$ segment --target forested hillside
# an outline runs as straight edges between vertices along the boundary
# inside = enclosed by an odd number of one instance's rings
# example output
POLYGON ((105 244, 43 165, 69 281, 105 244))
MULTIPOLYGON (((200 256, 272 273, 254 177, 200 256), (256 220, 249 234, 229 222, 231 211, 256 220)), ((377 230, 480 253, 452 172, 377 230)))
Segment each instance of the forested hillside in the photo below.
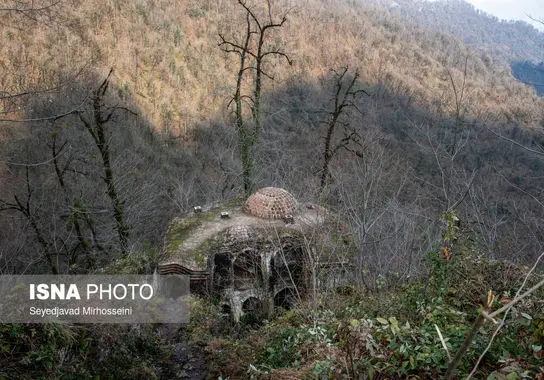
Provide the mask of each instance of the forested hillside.
MULTIPOLYGON (((457 38, 480 53, 485 61, 500 66, 510 66, 515 77, 523 81, 519 72, 519 62, 527 61, 537 65, 544 61, 544 32, 539 31, 526 22, 518 21, 504 21, 477 9, 472 5, 462 0, 426 1, 403 0, 398 1, 379 0, 375 2, 393 15, 398 15, 411 22, 431 30, 451 35, 457 38)), ((527 74, 530 66, 526 66, 524 76, 538 75, 538 70, 531 70, 531 74, 527 74)), ((535 14, 526 16, 536 19, 542 19, 542 15, 535 14)), ((541 91, 538 86, 534 86, 538 94, 541 91)))
MULTIPOLYGON (((524 59, 536 62, 544 61, 544 53, 542 49, 544 42, 544 34, 526 22, 500 20, 496 17, 477 9, 472 5, 462 0, 426 1, 401 0, 396 2, 378 0, 377 3, 389 9, 391 13, 400 15, 424 27, 452 35, 458 38, 466 44, 487 55, 494 58, 497 63, 506 63, 516 59, 524 59)), ((539 19, 542 15, 535 14, 527 16, 539 19)))
MULTIPOLYGON (((32 17, 16 12, 3 12, 4 32, 2 89, 9 95, 3 98, 3 120, 39 119, 69 113, 66 117, 26 123, 3 121, 2 128, 5 142, 2 199, 12 205, 16 194, 22 199, 27 180, 42 190, 33 190, 36 204, 36 222, 43 217, 44 241, 54 241, 59 236, 47 236, 52 216, 67 218, 64 210, 46 210, 58 193, 47 188, 61 185, 49 160, 57 154, 67 176, 67 201, 77 194, 80 203, 99 211, 111 200, 82 184, 95 182, 103 168, 98 155, 93 155, 93 139, 82 123, 91 116, 90 94, 112 69, 105 107, 123 106, 113 114, 115 123, 109 126, 114 173, 121 173, 119 199, 123 197, 137 247, 145 240, 155 243, 171 214, 160 210, 185 211, 195 202, 210 202, 237 194, 240 184, 233 121, 227 107, 236 80, 235 57, 220 50, 218 32, 235 37, 242 33, 243 18, 235 4, 231 2, 146 2, 135 4, 116 1, 99 8, 88 2, 62 7, 56 5, 34 13, 32 17), (132 195, 134 182, 150 189, 132 195), (9 165, 45 161, 49 164, 33 166, 9 165), (157 217, 151 232, 144 220, 157 217), (70 155, 58 155, 60 148, 70 150, 70 155)), ((447 155, 462 147, 452 158, 443 157, 454 170, 463 170, 461 177, 470 177, 473 170, 495 170, 500 163, 504 174, 519 176, 518 185, 539 175, 520 175, 540 168, 520 149, 505 157, 497 147, 509 143, 497 139, 484 128, 496 128, 501 133, 523 135, 542 123, 542 102, 509 75, 454 38, 429 32, 372 6, 310 1, 304 7, 280 2, 274 3, 274 12, 288 15, 288 21, 269 41, 290 55, 291 66, 278 58, 268 63, 275 80, 265 78, 263 96, 266 127, 258 149, 259 183, 279 183, 311 198, 315 191, 325 117, 335 87, 331 71, 347 66, 370 95, 358 98, 359 106, 350 123, 364 138, 359 142, 370 150, 379 149, 405 175, 414 169, 411 180, 388 174, 384 189, 397 189, 397 183, 431 185, 425 206, 433 214, 447 207, 444 192, 432 187, 442 186, 435 156, 440 147, 447 155)), ((109 246, 115 221, 100 211, 93 216, 102 227, 109 246)), ((506 185, 487 193, 496 205, 509 199, 506 185)), ((337 181, 336 186, 360 181, 349 169, 337 181)), ((14 234, 36 235, 35 227, 26 229, 9 222, 14 234)), ((403 202, 419 204, 422 194, 403 192, 403 202)), ((339 169, 354 162, 349 156, 339 169)), ((455 174, 450 180, 466 181, 455 174)))
MULTIPOLYGON (((106 72, 110 66, 115 68, 116 84, 124 96, 129 96, 144 109, 159 131, 179 134, 212 115, 222 112, 224 101, 234 83, 234 76, 228 68, 232 62, 217 48, 219 32, 239 30, 242 20, 232 17, 236 11, 231 2, 143 2, 137 3, 109 2, 98 10, 89 2, 51 10, 52 19, 39 22, 10 13, 3 15, 5 40, 2 49, 3 89, 13 91, 55 84, 63 75, 69 78, 84 69, 99 67, 106 72)), ((453 94, 445 69, 451 69, 458 77, 463 73, 465 57, 469 56, 467 71, 467 106, 479 108, 471 110, 474 114, 485 114, 489 111, 511 115, 519 108, 538 112, 530 93, 501 73, 486 56, 468 49, 454 38, 429 32, 371 5, 340 2, 331 8, 327 2, 311 1, 301 6, 278 2, 276 8, 291 8, 289 20, 275 42, 282 44, 293 60, 293 66, 278 66, 275 83, 276 87, 294 77, 311 80, 327 74, 329 69, 343 65, 361 68, 362 80, 370 84, 382 83, 428 106, 437 98, 446 103, 442 107, 451 106, 453 94), (499 99, 515 95, 520 101, 504 105, 499 99), (486 100, 476 107, 471 97, 486 100)), ((542 51, 534 48, 536 55, 542 51)))
MULTIPOLYGON (((422 12, 402 0, 393 9, 386 3, 333 0, 277 1, 173 0, 49 1, 9 1, 0 14, 0 273, 153 273, 163 252, 162 241, 169 221, 199 205, 210 205, 246 196, 251 185, 284 187, 301 200, 317 202, 336 213, 345 222, 332 236, 347 235, 354 252, 350 285, 332 296, 319 294, 320 303, 283 314, 269 326, 259 318, 234 327, 212 302, 196 300, 191 325, 176 337, 207 348, 212 376, 248 377, 248 364, 256 364, 254 377, 282 367, 302 367, 305 375, 357 378, 421 376, 428 379, 444 374, 450 364, 432 325, 448 326, 450 351, 455 352, 470 329, 481 297, 490 289, 498 295, 492 306, 512 298, 544 245, 543 203, 544 103, 529 87, 517 81, 503 63, 512 58, 542 60, 542 34, 523 24, 500 23, 459 2, 418 3, 422 12), (260 23, 276 25, 264 34, 262 46, 252 40, 244 56, 243 42, 248 26, 257 37, 260 23), (258 46, 266 51, 262 65, 257 64, 258 46)), ((166 378, 184 372, 166 359, 164 338, 146 328, 73 330, 54 326, 41 329, 31 341, 32 327, 0 325, 0 376, 10 377, 10 371, 26 377, 67 375, 130 377, 136 370, 166 378), (105 353, 101 348, 113 342, 116 348, 105 353)), ((486 375, 519 358, 520 373, 542 357, 541 297, 526 302, 500 340, 507 354, 495 347, 480 370, 486 375)), ((490 333, 480 333, 459 368, 467 374, 487 343, 490 333)))

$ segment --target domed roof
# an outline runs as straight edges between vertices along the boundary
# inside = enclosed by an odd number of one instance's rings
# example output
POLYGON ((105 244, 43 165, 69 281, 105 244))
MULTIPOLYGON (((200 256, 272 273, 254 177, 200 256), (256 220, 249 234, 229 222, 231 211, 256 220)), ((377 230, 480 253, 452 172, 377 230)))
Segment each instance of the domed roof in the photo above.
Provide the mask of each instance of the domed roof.
POLYGON ((280 188, 270 187, 266 187, 257 191, 248 198, 244 206, 244 211, 253 216, 266 219, 281 219, 290 215, 294 215, 296 208, 296 199, 287 191, 280 188))

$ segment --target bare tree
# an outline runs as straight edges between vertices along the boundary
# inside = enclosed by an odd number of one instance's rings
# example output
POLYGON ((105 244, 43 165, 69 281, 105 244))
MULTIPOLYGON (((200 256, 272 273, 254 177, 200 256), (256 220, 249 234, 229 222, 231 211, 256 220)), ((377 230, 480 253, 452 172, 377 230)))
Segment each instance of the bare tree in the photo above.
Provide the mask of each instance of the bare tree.
POLYGON ((356 70, 352 77, 349 79, 348 68, 345 67, 338 71, 330 69, 333 73, 334 87, 333 105, 332 110, 327 111, 326 130, 323 152, 323 161, 320 176, 319 194, 322 196, 330 176, 329 166, 333 158, 340 149, 346 150, 355 154, 361 154, 357 150, 361 145, 362 136, 354 129, 350 128, 349 110, 354 109, 358 110, 356 103, 359 95, 363 93, 369 95, 365 90, 356 87, 357 81, 360 73, 356 70), (338 127, 343 127, 343 135, 339 140, 334 140, 334 136, 338 127))
POLYGON ((28 221, 42 250, 43 256, 47 262, 53 274, 58 274, 57 256, 52 243, 46 236, 38 221, 39 220, 33 198, 34 190, 31 183, 29 172, 29 166, 25 166, 25 198, 15 195, 13 197, 13 201, 0 200, 0 211, 8 211, 13 210, 22 214, 28 221))
POLYGON ((69 173, 85 175, 85 173, 72 167, 73 157, 69 156, 64 162, 61 162, 61 156, 69 143, 68 139, 64 139, 60 145, 58 141, 59 137, 58 128, 56 128, 51 135, 51 141, 48 145, 50 152, 54 171, 64 199, 65 206, 68 210, 67 223, 63 223, 67 230, 69 237, 75 233, 76 242, 67 250, 68 260, 68 264, 71 268, 76 266, 78 260, 79 252, 82 251, 85 256, 88 270, 94 268, 94 259, 93 250, 105 251, 98 240, 93 218, 87 210, 85 206, 85 201, 78 197, 73 197, 72 191, 68 182, 67 175, 69 173))
POLYGON ((223 34, 219 33, 220 41, 219 46, 224 52, 237 54, 239 58, 239 63, 236 82, 235 92, 228 104, 229 108, 234 103, 235 126, 238 134, 238 147, 242 163, 244 191, 247 197, 254 191, 254 150, 262 129, 262 107, 261 100, 263 77, 274 79, 273 75, 267 71, 265 67, 269 57, 277 57, 284 58, 291 66, 292 62, 288 55, 279 48, 269 48, 266 43, 274 30, 282 27, 287 20, 286 14, 277 22, 273 21, 271 3, 267 1, 266 6, 267 16, 258 16, 245 0, 238 0, 238 4, 245 10, 245 31, 241 42, 231 39, 227 39, 223 34), (251 73, 251 90, 249 94, 243 93, 244 82, 247 73, 251 73), (247 120, 244 112, 245 103, 249 106, 252 124, 247 120))
POLYGON ((462 75, 462 79, 459 81, 454 78, 455 74, 452 69, 448 67, 446 62, 443 63, 446 71, 447 77, 452 89, 454 100, 453 114, 454 118, 453 135, 453 139, 451 143, 450 152, 453 155, 457 153, 459 135, 461 134, 463 125, 463 120, 466 110, 466 103, 467 73, 469 56, 467 53, 464 58, 464 62, 462 75))
POLYGON ((107 129, 108 123, 118 110, 131 111, 124 107, 117 106, 107 106, 105 103, 105 97, 113 70, 112 68, 104 80, 94 92, 91 99, 92 103, 92 108, 86 111, 81 111, 77 112, 79 118, 94 141, 96 146, 100 153, 102 161, 104 174, 103 180, 106 186, 106 192, 112 203, 114 216, 122 254, 125 255, 127 251, 128 245, 129 228, 125 220, 123 208, 123 202, 117 190, 111 163, 111 153, 107 129))

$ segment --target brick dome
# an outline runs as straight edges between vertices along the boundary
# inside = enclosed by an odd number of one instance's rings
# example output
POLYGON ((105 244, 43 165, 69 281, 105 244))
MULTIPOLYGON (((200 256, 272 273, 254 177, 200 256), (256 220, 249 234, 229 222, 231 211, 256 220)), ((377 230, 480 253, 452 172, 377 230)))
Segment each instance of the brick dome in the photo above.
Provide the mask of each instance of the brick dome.
POLYGON ((287 191, 280 188, 270 187, 266 187, 257 191, 248 198, 244 206, 244 211, 253 216, 266 219, 281 219, 290 215, 294 215, 296 208, 296 199, 287 191))

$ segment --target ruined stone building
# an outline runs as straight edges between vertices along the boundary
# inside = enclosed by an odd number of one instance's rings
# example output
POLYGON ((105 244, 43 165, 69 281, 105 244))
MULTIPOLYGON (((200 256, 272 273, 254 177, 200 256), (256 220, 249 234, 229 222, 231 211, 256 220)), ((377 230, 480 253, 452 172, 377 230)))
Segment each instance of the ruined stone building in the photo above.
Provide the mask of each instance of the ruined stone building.
POLYGON ((244 313, 253 312, 269 313, 277 306, 288 308, 305 296, 312 282, 312 266, 315 262, 313 246, 317 240, 322 240, 319 232, 326 220, 325 209, 312 204, 299 204, 289 192, 280 188, 267 187, 257 191, 242 204, 225 205, 207 210, 195 208, 195 213, 184 218, 177 218, 170 224, 165 240, 165 259, 159 264, 159 274, 182 274, 190 276, 191 292, 217 297, 223 309, 231 313, 237 322, 244 313))

